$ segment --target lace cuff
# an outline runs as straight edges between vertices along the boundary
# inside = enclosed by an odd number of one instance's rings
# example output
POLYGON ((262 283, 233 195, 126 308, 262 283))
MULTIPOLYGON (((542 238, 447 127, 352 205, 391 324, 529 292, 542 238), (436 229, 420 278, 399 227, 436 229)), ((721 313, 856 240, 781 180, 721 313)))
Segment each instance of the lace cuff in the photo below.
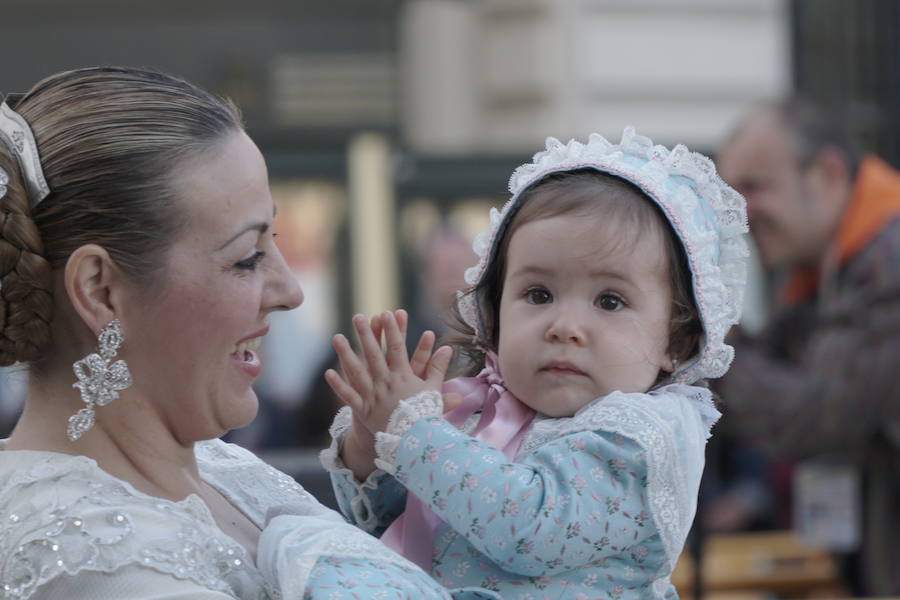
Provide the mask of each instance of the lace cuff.
MULTIPOLYGON (((341 478, 352 486, 355 496, 347 498, 350 514, 345 514, 348 518, 352 518, 356 525, 368 532, 373 532, 378 525, 378 516, 367 493, 378 488, 380 479, 386 475, 384 470, 380 469, 375 470, 361 483, 344 463, 340 456, 340 451, 347 433, 352 423, 352 410, 345 406, 339 410, 329 430, 332 440, 330 446, 320 451, 320 463, 332 476, 341 478)), ((342 493, 335 487, 335 493, 339 496, 349 497, 349 492, 342 493)), ((348 512, 343 507, 342 512, 348 512)))
POLYGON ((350 407, 345 406, 340 409, 336 415, 332 424, 329 429, 329 433, 331 437, 331 442, 328 448, 323 449, 320 453, 320 461, 323 467, 330 473, 340 473, 347 469, 340 457, 340 451, 345 437, 352 424, 352 412, 350 407))
POLYGON ((376 433, 375 449, 376 453, 375 466, 393 475, 396 471, 394 464, 397 451, 401 439, 418 420, 430 416, 441 416, 443 412, 443 401, 441 392, 437 390, 425 390, 408 399, 401 401, 391 415, 385 432, 376 433))

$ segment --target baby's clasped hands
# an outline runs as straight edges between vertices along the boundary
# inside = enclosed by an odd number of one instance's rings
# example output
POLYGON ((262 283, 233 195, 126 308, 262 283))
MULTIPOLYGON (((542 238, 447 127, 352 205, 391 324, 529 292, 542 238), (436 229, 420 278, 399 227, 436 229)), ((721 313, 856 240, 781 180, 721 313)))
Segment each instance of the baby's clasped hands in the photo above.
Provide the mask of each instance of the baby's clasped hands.
POLYGON ((345 336, 339 334, 333 337, 333 347, 337 353, 342 374, 330 368, 325 375, 326 380, 339 398, 352 408, 355 419, 373 434, 385 430, 391 415, 401 400, 411 397, 425 390, 440 390, 452 355, 452 350, 445 346, 432 353, 435 336, 430 332, 424 333, 410 359, 406 353, 406 314, 403 310, 393 313, 388 311, 374 317, 371 323, 362 315, 355 315, 353 322, 361 350, 356 354, 345 336), (386 343, 386 350, 382 350, 381 342, 382 333, 386 343))

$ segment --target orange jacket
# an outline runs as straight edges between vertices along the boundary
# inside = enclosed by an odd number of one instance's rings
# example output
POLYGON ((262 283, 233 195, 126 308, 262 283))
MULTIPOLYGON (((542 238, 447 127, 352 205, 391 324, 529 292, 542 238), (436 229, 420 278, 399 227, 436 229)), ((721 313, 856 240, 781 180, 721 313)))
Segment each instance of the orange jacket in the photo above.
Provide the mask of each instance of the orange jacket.
MULTIPOLYGON (((900 215, 900 173, 882 160, 874 156, 867 156, 862 161, 849 203, 839 224, 834 243, 836 243, 838 266, 842 266, 879 233, 891 219, 900 215)), ((797 304, 805 300, 816 291, 819 281, 819 273, 817 269, 802 269, 794 272, 780 292, 784 303, 791 305, 797 304)))

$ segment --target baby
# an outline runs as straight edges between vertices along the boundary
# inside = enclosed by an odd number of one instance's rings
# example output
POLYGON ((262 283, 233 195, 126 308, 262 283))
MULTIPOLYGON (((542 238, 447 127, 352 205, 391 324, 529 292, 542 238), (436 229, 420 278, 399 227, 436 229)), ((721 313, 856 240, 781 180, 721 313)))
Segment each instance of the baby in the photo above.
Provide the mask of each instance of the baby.
POLYGON ((618 145, 592 134, 587 143, 548 141, 547 149, 512 174, 510 202, 490 217, 491 229, 475 242, 480 262, 466 273, 471 288, 458 299, 459 314, 469 334, 460 348, 476 360, 475 376, 442 382, 450 350, 443 348, 431 355, 431 337, 426 337, 410 359, 405 350, 405 315, 385 313, 373 321, 353 319, 362 348, 358 356, 341 335, 334 340, 344 375, 331 371, 325 377, 347 405, 335 420, 332 447, 323 453, 344 514, 363 529, 373 532, 448 588, 480 586, 508 598, 674 597, 669 580, 693 519, 709 429, 719 416, 702 379, 724 375, 733 355, 723 336, 739 317, 744 279, 746 216, 743 198, 722 182, 709 159, 679 146, 670 151, 628 129, 618 145), (445 413, 444 398, 454 398, 459 405, 445 413))

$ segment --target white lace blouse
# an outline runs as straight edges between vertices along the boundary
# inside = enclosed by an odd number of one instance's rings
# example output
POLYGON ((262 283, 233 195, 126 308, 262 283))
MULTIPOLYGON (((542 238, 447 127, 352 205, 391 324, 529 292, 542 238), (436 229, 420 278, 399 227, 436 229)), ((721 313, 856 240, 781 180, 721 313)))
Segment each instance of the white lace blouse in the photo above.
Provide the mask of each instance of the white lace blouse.
MULTIPOLYGON (((186 598, 205 600, 233 598, 259 600, 281 598, 280 591, 267 584, 246 549, 220 530, 205 503, 194 494, 179 502, 152 497, 101 470, 91 458, 39 451, 7 451, 0 444, 0 599, 75 598, 140 600, 186 598)), ((250 452, 214 439, 195 446, 201 477, 222 494, 262 530, 271 509, 281 514, 309 515, 343 524, 341 517, 318 502, 289 477, 260 461, 250 452)))

